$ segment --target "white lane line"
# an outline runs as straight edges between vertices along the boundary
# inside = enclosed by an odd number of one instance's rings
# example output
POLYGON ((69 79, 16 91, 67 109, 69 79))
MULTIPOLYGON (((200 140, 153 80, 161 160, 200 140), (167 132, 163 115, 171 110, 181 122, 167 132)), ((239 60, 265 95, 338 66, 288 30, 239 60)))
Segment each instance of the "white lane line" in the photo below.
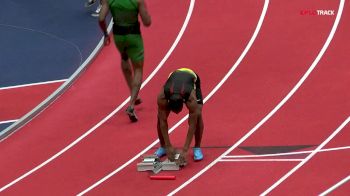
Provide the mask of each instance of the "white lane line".
POLYGON ((350 180, 350 175, 348 176, 331 187, 319 195, 320 196, 324 196, 328 195, 328 194, 344 184, 348 181, 350 180))
MULTIPOLYGON (((268 0, 265 0, 265 5, 256 28, 253 35, 241 55, 236 62, 231 68, 220 82, 214 88, 208 95, 208 96, 203 99, 204 103, 219 89, 230 76, 238 66, 244 58, 248 52, 255 40, 261 27, 262 23, 266 13, 267 8, 268 0)), ((97 182, 80 193, 77 195, 80 196, 88 192, 102 183, 123 169, 129 165, 137 159, 148 151, 160 141, 158 139, 151 144, 131 159, 103 178, 97 182)), ((173 132, 176 128, 184 122, 188 117, 188 115, 186 115, 172 127, 169 129, 169 133, 173 132)))
MULTIPOLYGON (((3 87, 0 88, 0 91, 3 90, 13 89, 18 88, 29 87, 33 86, 44 85, 56 83, 62 83, 66 81, 66 79, 62 79, 64 80, 57 80, 42 82, 26 84, 13 86, 3 87)), ((4 121, 0 121, 0 124, 11 123, 13 123, 19 120, 20 119, 15 119, 17 120, 10 120, 4 121)))
POLYGON ((218 161, 221 162, 292 162, 290 161, 295 162, 293 161, 298 162, 299 162, 303 160, 304 159, 222 159, 218 161))
POLYGON ((350 120, 350 116, 331 134, 331 135, 314 150, 313 151, 312 153, 308 155, 305 159, 292 169, 286 174, 261 194, 261 196, 264 196, 271 192, 274 189, 290 176, 301 167, 308 161, 317 153, 330 141, 348 124, 350 120))
MULTIPOLYGON (((92 52, 71 76, 57 89, 48 97, 33 109, 17 121, 11 125, 1 132, 0 133, 0 142, 4 141, 6 139, 16 132, 17 131, 23 126, 38 115, 43 111, 59 97, 64 93, 66 89, 67 89, 72 85, 88 66, 91 62, 93 58, 95 58, 97 54, 101 49, 103 46, 104 39, 105 38, 101 37, 100 41, 92 52)), ((112 29, 113 24, 112 20, 111 20, 108 26, 108 31, 109 33, 112 29)))
POLYGON ((51 84, 56 83, 62 83, 66 81, 68 79, 64 79, 60 80, 56 80, 43 82, 34 83, 26 84, 11 86, 5 87, 1 87, 0 90, 3 90, 12 89, 26 87, 41 85, 51 84))
POLYGON ((17 121, 19 119, 15 120, 12 120, 0 121, 0 124, 12 123, 17 121))
MULTIPOLYGON (((130 96, 125 100, 125 101, 114 110, 107 116, 94 126, 74 141, 63 149, 42 163, 24 174, 6 185, 0 188, 0 192, 1 192, 25 178, 46 165, 67 151, 93 132, 119 111, 123 106, 129 102, 130 96)), ((193 9, 194 5, 194 0, 191 0, 191 4, 188 11, 186 18, 180 31, 171 47, 167 53, 162 60, 155 69, 142 84, 141 89, 153 78, 156 73, 163 65, 167 60, 178 44, 186 29, 192 14, 193 9)), ((101 41, 100 44, 102 43, 101 41)))
MULTIPOLYGON (((79 65, 81 65, 83 60, 82 53, 78 46, 74 43, 66 39, 59 37, 58 36, 47 32, 25 27, 18 26, 6 24, 0 24, 0 26, 9 27, 11 28, 24 30, 42 34, 54 39, 56 39, 64 42, 76 49, 77 53, 78 52, 80 59, 79 65)), ((4 87, 1 87, 0 90, 12 89, 17 88, 27 87, 31 86, 48 84, 60 82, 64 82, 68 79, 64 79, 60 80, 57 80, 42 82, 27 84, 4 87)))
MULTIPOLYGON (((309 154, 313 152, 314 151, 311 150, 307 151, 301 151, 295 152, 281 153, 269 154, 251 155, 229 155, 222 157, 223 159, 230 158, 252 158, 267 157, 284 156, 296 155, 305 154, 309 154)), ((324 149, 321 149, 320 152, 327 152, 334 151, 345 150, 350 149, 350 146, 343 146, 345 147, 340 147, 324 149)))
MULTIPOLYGON (((173 195, 178 192, 182 189, 200 176, 205 172, 215 165, 223 157, 227 155, 244 141, 250 136, 258 129, 270 118, 282 107, 299 88, 311 73, 314 69, 318 63, 328 47, 334 35, 340 20, 341 15, 343 8, 344 2, 345 1, 341 0, 340 6, 338 12, 337 17, 328 38, 327 39, 325 43, 320 52, 310 67, 307 71, 299 81, 282 101, 266 116, 252 129, 244 136, 232 146, 216 159, 195 175, 177 188, 171 192, 170 191, 169 195, 173 195)), ((266 5, 266 0, 265 3, 266 5)))

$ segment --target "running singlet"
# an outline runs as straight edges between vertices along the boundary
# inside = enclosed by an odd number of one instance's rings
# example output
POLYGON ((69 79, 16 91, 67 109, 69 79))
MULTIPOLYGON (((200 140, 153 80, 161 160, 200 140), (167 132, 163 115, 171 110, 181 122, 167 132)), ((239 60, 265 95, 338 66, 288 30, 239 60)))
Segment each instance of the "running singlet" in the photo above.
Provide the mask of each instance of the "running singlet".
POLYGON ((196 89, 196 85, 197 75, 190 69, 186 68, 182 68, 172 72, 169 76, 169 77, 164 86, 164 93, 167 99, 169 99, 172 94, 180 94, 184 100, 185 101, 187 101, 189 97, 192 90, 196 89))
POLYGON ((138 20, 138 4, 137 0, 108 0, 109 7, 112 15, 114 24, 113 29, 114 34, 124 35, 127 34, 139 34, 140 32, 140 24, 138 20))
POLYGON ((133 25, 138 24, 138 4, 136 0, 108 0, 109 7, 114 20, 114 24, 118 25, 119 26, 129 26, 133 25))

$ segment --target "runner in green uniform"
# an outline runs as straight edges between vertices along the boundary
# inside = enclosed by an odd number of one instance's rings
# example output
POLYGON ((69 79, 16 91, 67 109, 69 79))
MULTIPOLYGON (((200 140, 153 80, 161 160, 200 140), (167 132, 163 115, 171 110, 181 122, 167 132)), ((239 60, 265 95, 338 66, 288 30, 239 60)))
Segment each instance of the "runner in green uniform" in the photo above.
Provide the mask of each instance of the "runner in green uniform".
POLYGON ((142 102, 138 97, 138 95, 142 81, 144 58, 144 48, 140 28, 140 24, 137 17, 140 15, 143 25, 147 27, 151 25, 151 18, 147 10, 146 4, 144 0, 101 0, 102 8, 99 17, 99 24, 104 34, 104 42, 107 46, 110 42, 110 38, 108 34, 105 19, 109 11, 112 15, 114 24, 113 27, 113 31, 115 44, 119 51, 121 56, 121 64, 122 70, 131 93, 130 103, 126 111, 131 121, 135 123, 138 119, 134 110, 134 106, 142 102))

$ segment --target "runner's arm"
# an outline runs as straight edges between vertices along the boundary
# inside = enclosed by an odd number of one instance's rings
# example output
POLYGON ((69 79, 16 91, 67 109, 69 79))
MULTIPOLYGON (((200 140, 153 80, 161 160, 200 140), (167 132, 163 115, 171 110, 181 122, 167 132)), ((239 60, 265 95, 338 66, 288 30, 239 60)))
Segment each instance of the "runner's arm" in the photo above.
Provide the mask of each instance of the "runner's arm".
POLYGON ((189 111, 189 115, 188 122, 189 125, 187 135, 183 149, 183 150, 186 154, 187 152, 190 147, 191 142, 195 132, 198 120, 200 113, 199 105, 198 105, 196 100, 195 91, 192 91, 190 96, 187 102, 186 101, 186 105, 189 111))
POLYGON ((143 24, 147 27, 149 27, 151 24, 151 17, 148 12, 147 5, 146 7, 146 2, 144 0, 140 0, 138 1, 139 7, 139 11, 141 18, 143 24))
POLYGON ((101 6, 101 10, 99 14, 99 25, 104 35, 104 44, 107 45, 110 43, 110 39, 108 33, 106 23, 105 21, 107 14, 108 16, 109 8, 107 0, 100 0, 101 6))
POLYGON ((158 114, 159 126, 158 128, 163 137, 165 145, 166 148, 172 146, 172 144, 171 144, 168 132, 168 124, 167 119, 169 115, 169 111, 167 111, 166 104, 166 100, 163 98, 159 96, 158 97, 157 101, 158 107, 158 114))

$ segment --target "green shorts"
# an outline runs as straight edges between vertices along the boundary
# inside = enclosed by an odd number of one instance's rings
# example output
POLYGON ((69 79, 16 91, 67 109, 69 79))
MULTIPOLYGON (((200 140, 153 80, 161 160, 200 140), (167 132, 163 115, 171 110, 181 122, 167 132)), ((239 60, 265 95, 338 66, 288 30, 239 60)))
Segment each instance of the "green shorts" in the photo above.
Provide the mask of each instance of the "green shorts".
POLYGON ((144 60, 144 48, 142 36, 139 34, 128 34, 126 35, 114 35, 115 44, 121 54, 123 60, 127 60, 129 58, 134 62, 139 62, 144 60))

